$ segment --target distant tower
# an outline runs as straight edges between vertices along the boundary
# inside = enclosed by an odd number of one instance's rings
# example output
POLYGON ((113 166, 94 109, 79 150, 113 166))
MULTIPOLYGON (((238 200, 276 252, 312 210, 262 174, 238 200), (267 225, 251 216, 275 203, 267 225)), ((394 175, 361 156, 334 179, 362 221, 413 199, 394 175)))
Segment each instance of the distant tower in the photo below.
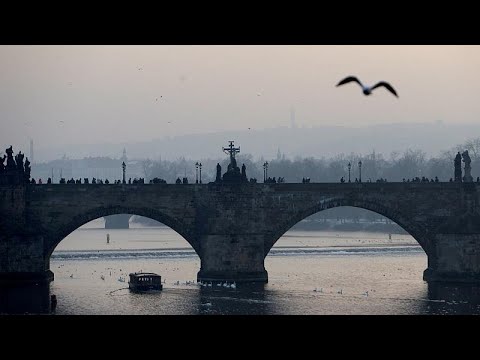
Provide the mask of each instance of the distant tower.
POLYGON ((30 159, 29 159, 32 164, 34 161, 33 143, 33 139, 30 139, 30 159))
POLYGON ((121 159, 123 162, 127 162, 126 150, 124 147, 123 152, 123 154, 121 159))
POLYGON ((291 124, 291 128, 296 128, 295 119, 295 108, 292 106, 290 110, 290 116, 291 124))

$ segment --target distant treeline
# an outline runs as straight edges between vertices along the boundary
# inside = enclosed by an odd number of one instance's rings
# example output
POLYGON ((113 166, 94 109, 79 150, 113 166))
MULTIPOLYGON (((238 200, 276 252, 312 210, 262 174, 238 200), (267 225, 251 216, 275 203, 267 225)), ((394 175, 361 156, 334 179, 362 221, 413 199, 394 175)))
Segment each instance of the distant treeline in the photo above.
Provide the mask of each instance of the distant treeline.
MULTIPOLYGON (((279 151, 275 159, 255 159, 249 154, 237 154, 237 162, 240 166, 245 163, 248 178, 256 178, 259 182, 263 181, 264 163, 268 161, 268 177, 283 177, 286 183, 301 183, 303 178, 310 178, 310 182, 339 182, 342 177, 348 182, 348 163, 351 163, 351 182, 359 177, 359 162, 362 161, 361 172, 363 182, 370 181, 374 182, 379 179, 384 179, 389 182, 399 182, 417 177, 432 179, 436 177, 442 182, 448 182, 454 175, 454 159, 457 151, 468 150, 471 158, 472 176, 476 179, 480 174, 480 138, 476 138, 448 150, 442 151, 439 156, 427 158, 426 153, 418 149, 408 149, 402 154, 394 152, 387 157, 380 153, 373 152, 367 155, 355 154, 340 154, 331 158, 302 158, 288 159, 279 151)), ((142 162, 145 180, 156 177, 164 179, 169 183, 174 183, 177 178, 187 176, 190 182, 195 182, 196 178, 195 162, 199 161, 202 165, 202 183, 214 181, 216 172, 216 164, 220 163, 224 174, 229 162, 228 157, 219 159, 207 159, 189 160, 182 158, 173 161, 163 160, 155 161, 148 159, 142 162)))

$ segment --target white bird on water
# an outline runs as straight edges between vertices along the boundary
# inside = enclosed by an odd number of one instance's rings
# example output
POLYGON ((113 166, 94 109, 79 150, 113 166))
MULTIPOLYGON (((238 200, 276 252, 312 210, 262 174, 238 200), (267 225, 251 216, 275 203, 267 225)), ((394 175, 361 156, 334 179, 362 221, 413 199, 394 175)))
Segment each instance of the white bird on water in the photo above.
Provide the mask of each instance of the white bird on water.
POLYGON ((339 82, 336 86, 340 86, 350 82, 355 82, 359 84, 362 88, 364 96, 365 95, 371 95, 372 91, 376 88, 380 87, 384 87, 388 90, 394 95, 398 98, 398 95, 394 88, 388 83, 384 81, 381 81, 372 86, 367 86, 363 84, 359 81, 357 77, 351 76, 349 76, 339 82))

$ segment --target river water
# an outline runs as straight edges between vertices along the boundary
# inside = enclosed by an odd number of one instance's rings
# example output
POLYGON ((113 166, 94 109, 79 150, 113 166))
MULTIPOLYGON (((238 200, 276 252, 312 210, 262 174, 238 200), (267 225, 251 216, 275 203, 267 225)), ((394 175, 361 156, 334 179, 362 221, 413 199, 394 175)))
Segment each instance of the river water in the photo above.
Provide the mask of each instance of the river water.
POLYGON ((392 234, 390 239, 388 234, 359 232, 289 231, 274 246, 264 262, 269 278, 268 284, 253 286, 237 284, 236 288, 221 286, 202 286, 195 281, 201 262, 188 243, 179 235, 168 227, 144 227, 133 222, 128 230, 103 229, 103 220, 98 219, 72 233, 59 244, 52 256, 51 267, 56 279, 50 284, 47 296, 54 293, 58 302, 53 314, 297 314, 480 314, 480 291, 478 287, 454 284, 442 285, 430 285, 421 279, 427 264, 426 254, 411 236, 392 234), (139 294, 128 291, 128 273, 138 271, 160 273, 164 282, 162 291, 139 294))

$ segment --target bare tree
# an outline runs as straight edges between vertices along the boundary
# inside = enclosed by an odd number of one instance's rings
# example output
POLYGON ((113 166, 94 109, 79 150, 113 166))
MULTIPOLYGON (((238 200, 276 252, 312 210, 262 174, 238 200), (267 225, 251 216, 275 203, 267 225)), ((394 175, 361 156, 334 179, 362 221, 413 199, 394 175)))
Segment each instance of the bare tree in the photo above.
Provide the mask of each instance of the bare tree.
POLYGON ((465 149, 468 150, 473 160, 477 159, 480 154, 480 138, 474 138, 466 141, 464 145, 465 149))
POLYGON ((153 166, 153 161, 149 159, 147 159, 142 161, 142 167, 145 178, 145 180, 150 180, 151 170, 153 166))

